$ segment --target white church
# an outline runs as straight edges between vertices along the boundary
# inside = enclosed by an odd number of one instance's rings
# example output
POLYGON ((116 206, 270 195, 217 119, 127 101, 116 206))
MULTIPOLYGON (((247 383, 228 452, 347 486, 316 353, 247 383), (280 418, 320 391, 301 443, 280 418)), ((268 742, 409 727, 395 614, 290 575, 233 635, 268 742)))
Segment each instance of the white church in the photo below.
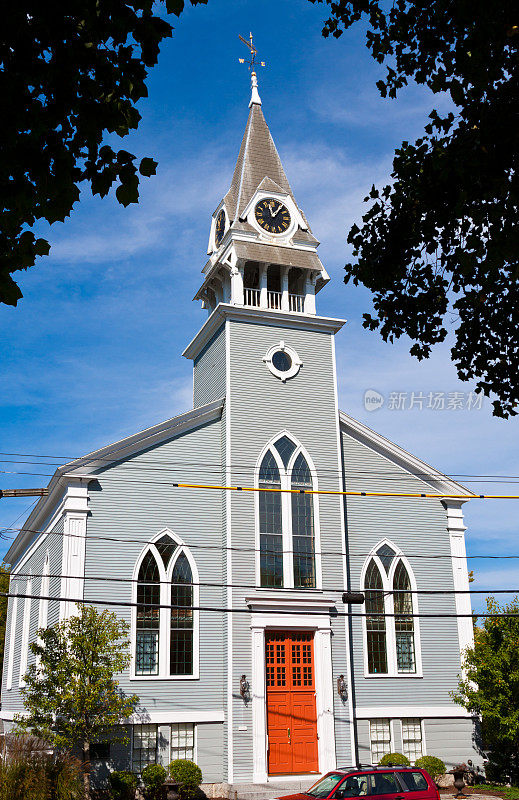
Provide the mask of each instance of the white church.
POLYGON ((461 670, 461 653, 473 640, 470 614, 469 594, 421 594, 430 589, 469 590, 462 509, 472 492, 338 409, 335 340, 345 322, 318 314, 318 296, 330 280, 317 252, 319 244, 289 184, 265 119, 254 73, 249 114, 230 187, 211 218, 208 253, 197 298, 209 314, 182 355, 193 362, 193 409, 59 467, 7 554, 12 571, 0 713, 7 731, 22 708, 20 691, 38 627, 51 625, 73 613, 76 600, 127 604, 111 607, 131 625, 132 664, 120 678, 122 690, 140 695, 142 710, 127 722, 130 745, 103 746, 93 753, 100 770, 127 768, 139 773, 146 764, 190 757, 202 768, 205 784, 299 785, 337 766, 377 763, 385 752, 402 752, 413 762, 423 754, 440 756, 448 766, 470 758, 479 763, 476 722, 450 698, 461 670), (365 593, 365 605, 343 603, 345 591, 365 593), (369 490, 381 496, 341 494, 369 490), (390 497, 395 488, 409 497, 390 497))

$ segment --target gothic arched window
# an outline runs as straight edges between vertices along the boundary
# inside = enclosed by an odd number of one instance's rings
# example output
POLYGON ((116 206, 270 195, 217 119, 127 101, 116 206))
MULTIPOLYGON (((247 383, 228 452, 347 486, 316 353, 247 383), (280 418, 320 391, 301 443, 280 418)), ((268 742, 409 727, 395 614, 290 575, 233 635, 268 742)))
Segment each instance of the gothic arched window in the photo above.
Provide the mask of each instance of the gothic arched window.
POLYGON ((316 512, 312 495, 304 492, 315 488, 311 469, 301 447, 285 434, 276 440, 264 455, 259 466, 258 489, 279 491, 260 491, 258 504, 259 510, 259 582, 262 587, 317 588, 316 551, 316 512), (295 490, 292 494, 281 490, 295 490))
POLYGON ((170 652, 170 675, 188 675, 192 673, 193 665, 193 597, 192 572, 186 555, 182 552, 177 559, 172 573, 171 588, 171 629, 170 652))
POLYGON ((385 607, 382 578, 381 573, 373 558, 369 564, 365 579, 365 596, 368 664, 368 673, 373 674, 387 673, 387 649, 386 626, 384 613, 385 607))
POLYGON ((152 552, 148 551, 142 561, 138 576, 137 593, 136 667, 136 673, 142 675, 147 674, 151 675, 158 674, 159 660, 160 610, 160 574, 156 558, 152 552))
MULTIPOLYGON (((268 491, 261 491, 259 498, 260 562, 261 586, 283 587, 283 546, 282 513, 282 497, 280 492, 268 491)), ((269 450, 262 460, 259 477, 259 489, 281 489, 281 482, 279 470, 272 452, 269 450)))
POLYGON ((383 674, 392 675, 417 673, 417 649, 414 616, 416 609, 413 591, 412 573, 395 546, 385 542, 369 557, 364 577, 363 588, 365 592, 365 628, 366 668, 367 674, 383 674))
POLYGON ((397 666, 398 672, 415 673, 415 660, 414 633, 413 603, 409 575, 401 559, 397 565, 393 578, 395 625, 397 666))
POLYGON ((196 587, 193 571, 194 564, 183 547, 166 533, 151 544, 141 558, 137 576, 136 598, 135 657, 135 675, 180 676, 192 676, 198 663, 196 635, 197 612, 194 611, 196 587))
MULTIPOLYGON (((292 503, 293 564, 294 574, 294 588, 300 588, 315 587, 315 558, 313 497, 311 494, 296 493, 291 495, 292 503)), ((302 453, 298 454, 292 469, 291 488, 296 490, 301 489, 312 489, 313 485, 310 470, 307 462, 302 453)))

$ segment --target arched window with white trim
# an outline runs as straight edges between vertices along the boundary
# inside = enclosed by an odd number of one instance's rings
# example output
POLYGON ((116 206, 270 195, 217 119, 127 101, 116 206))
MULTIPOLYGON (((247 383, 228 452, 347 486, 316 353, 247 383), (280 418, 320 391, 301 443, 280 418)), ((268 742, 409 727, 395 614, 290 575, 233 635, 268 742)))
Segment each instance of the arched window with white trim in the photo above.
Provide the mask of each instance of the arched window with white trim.
POLYGON ((402 674, 417 675, 421 668, 419 646, 419 630, 413 615, 417 613, 416 584, 411 568, 403 555, 394 544, 384 541, 375 548, 369 556, 364 567, 361 587, 365 593, 364 637, 365 641, 365 670, 367 675, 398 675, 402 674))
POLYGON ((198 669, 198 616, 193 607, 198 603, 198 575, 195 564, 188 550, 169 530, 150 543, 137 562, 136 571, 136 594, 134 676, 183 677, 195 677, 198 669))
POLYGON ((170 675, 190 675, 193 670, 193 597, 192 572, 185 553, 181 552, 177 559, 172 573, 171 590, 171 628, 170 651, 170 675))
POLYGON ((259 461, 257 486, 260 490, 258 500, 259 562, 259 583, 261 587, 284 588, 317 588, 319 579, 318 561, 319 555, 316 545, 318 538, 318 508, 311 491, 316 487, 315 471, 301 445, 285 432, 273 440, 262 453, 259 461))
POLYGON ((387 645, 385 609, 385 600, 383 590, 383 582, 381 573, 375 561, 371 559, 367 570, 364 584, 365 596, 367 642, 368 670, 369 674, 382 674, 387 673, 387 645))
POLYGON ((160 596, 161 592, 159 567, 154 553, 150 550, 146 554, 141 564, 138 576, 137 595, 136 671, 140 675, 153 675, 158 674, 159 666, 160 608, 160 596))
POLYGON ((312 494, 299 493, 307 489, 313 489, 313 484, 310 469, 306 460, 301 451, 294 462, 291 479, 291 488, 298 493, 291 494, 293 552, 294 588, 315 588, 316 584, 315 577, 315 555, 313 498, 312 494))
POLYGON ((414 634, 413 601, 411 591, 411 585, 409 575, 406 568, 400 559, 395 570, 393 579, 395 624, 397 669, 402 673, 414 673, 416 669, 414 634))

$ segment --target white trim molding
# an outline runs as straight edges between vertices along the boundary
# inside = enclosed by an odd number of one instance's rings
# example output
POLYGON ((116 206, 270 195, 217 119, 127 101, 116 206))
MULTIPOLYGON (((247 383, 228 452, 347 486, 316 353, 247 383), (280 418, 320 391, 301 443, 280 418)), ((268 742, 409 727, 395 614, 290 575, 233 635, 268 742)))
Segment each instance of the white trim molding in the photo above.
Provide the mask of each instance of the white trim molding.
POLYGON ((278 344, 271 346, 263 358, 263 360, 270 372, 284 383, 297 375, 303 363, 294 349, 281 340, 278 344), (273 358, 276 352, 280 351, 287 354, 291 362, 289 369, 284 371, 279 370, 273 363, 273 358))
POLYGON ((305 630, 314 632, 314 655, 319 771, 322 774, 336 767, 334 714, 333 707, 333 678, 331 652, 331 626, 329 614, 322 613, 335 607, 335 600, 321 596, 308 598, 303 592, 290 594, 272 591, 268 594, 250 596, 244 600, 254 613, 251 620, 252 652, 252 679, 253 783, 266 783, 268 779, 267 756, 267 728, 265 662, 265 630, 305 630), (285 617, 278 612, 288 611, 293 612, 285 617))
POLYGON ((64 521, 64 528, 62 558, 61 598, 71 598, 60 603, 60 621, 67 619, 77 612, 77 604, 73 601, 83 599, 84 587, 88 502, 88 485, 79 480, 72 481, 68 488, 63 511, 64 521))
MULTIPOLYGON (((472 615, 471 601, 469 591, 468 567, 466 558, 465 535, 466 526, 464 524, 462 506, 465 501, 461 500, 442 500, 447 512, 447 530, 449 534, 454 588, 464 594, 455 594, 455 608, 458 615, 472 615)), ((466 649, 474 645, 473 622, 470 616, 458 616, 457 623, 461 664, 463 660, 463 656, 466 649)))
POLYGON ((225 718, 225 712, 222 710, 205 710, 195 708, 189 711, 182 711, 176 712, 175 710, 163 711, 146 711, 145 709, 141 712, 133 714, 128 721, 132 724, 162 724, 219 722, 223 723, 225 718))
POLYGON ((179 557, 184 554, 189 564, 192 576, 193 606, 199 607, 199 575, 196 563, 192 554, 181 538, 169 528, 164 528, 154 535, 142 550, 135 564, 132 581, 131 637, 132 647, 130 677, 131 681, 142 681, 165 680, 171 681, 199 679, 199 611, 193 611, 193 668, 191 673, 186 675, 171 675, 169 665, 171 630, 168 607, 171 601, 171 583, 173 570, 179 557), (138 575, 143 560, 148 552, 151 552, 157 564, 160 576, 160 603, 158 659, 158 674, 137 674, 135 668, 136 639, 137 629, 137 609, 138 575), (165 536, 169 537, 176 546, 171 556, 167 569, 154 543, 165 536))
MULTIPOLYGON (((14 589, 14 596, 12 596, 9 642, 8 660, 6 682, 6 690, 12 690, 14 664, 14 655, 16 636, 18 601, 18 585, 16 585, 14 589)), ((10 593, 12 594, 11 585, 13 581, 11 576, 10 583, 10 593)))
MULTIPOLYGON (((279 471, 281 488, 287 490, 291 488, 293 466, 298 456, 302 454, 308 465, 311 474, 313 490, 318 490, 319 486, 315 465, 308 452, 294 435, 287 429, 283 429, 268 441, 260 453, 255 466, 255 487, 258 488, 261 465, 266 454, 270 451, 274 458, 279 471), (285 466, 275 444, 284 435, 296 446, 285 466)), ((294 555, 292 513, 292 495, 287 492, 281 492, 283 571, 283 588, 294 588, 294 555)), ((315 587, 305 589, 305 591, 322 588, 322 572, 319 494, 312 494, 312 501, 314 544, 315 587)), ((261 535, 259 522, 260 516, 260 492, 254 492, 255 514, 256 585, 261 588, 261 576, 260 572, 261 554, 261 535)))
POLYGON ((25 687, 25 682, 24 678, 27 671, 29 646, 29 641, 32 594, 32 574, 30 573, 26 583, 26 596, 24 600, 24 605, 22 627, 22 632, 19 667, 19 688, 25 687))
POLYGON ((410 594, 413 614, 418 615, 419 607, 416 580, 411 565, 399 547, 391 540, 384 538, 379 541, 371 550, 363 565, 360 578, 360 590, 366 593, 365 582, 366 573, 369 565, 373 559, 378 569, 382 580, 385 613, 389 615, 385 619, 387 673, 369 673, 368 668, 367 618, 362 616, 364 678, 378 680, 386 678, 423 678, 423 671, 421 649, 420 621, 418 616, 413 617, 413 629, 415 664, 415 672, 398 671, 397 657, 394 595, 392 591, 395 572, 399 561, 403 563, 410 581, 410 594), (388 573, 377 552, 382 545, 388 545, 395 553, 388 573))
POLYGON ((422 719, 437 718, 470 718, 473 716, 463 708, 455 705, 447 706, 431 706, 405 705, 397 704, 399 705, 375 706, 357 706, 355 712, 357 719, 370 719, 381 718, 400 719, 408 717, 413 717, 422 719))
POLYGON ((266 310, 259 307, 241 307, 221 302, 212 312, 204 324, 182 354, 185 358, 194 359, 226 320, 265 324, 267 318, 269 324, 274 326, 278 323, 280 327, 318 331, 325 333, 336 333, 345 325, 346 320, 325 317, 302 315, 295 312, 272 310, 266 310))

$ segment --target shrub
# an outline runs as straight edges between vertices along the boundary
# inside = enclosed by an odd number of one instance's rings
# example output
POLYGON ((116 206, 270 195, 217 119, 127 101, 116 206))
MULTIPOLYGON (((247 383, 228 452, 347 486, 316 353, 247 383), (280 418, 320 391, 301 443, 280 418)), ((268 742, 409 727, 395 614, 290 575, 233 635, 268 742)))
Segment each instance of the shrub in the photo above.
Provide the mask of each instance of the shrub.
POLYGON ((109 779, 113 797, 117 800, 134 800, 135 793, 137 788, 138 782, 137 776, 133 773, 129 771, 123 770, 119 771, 110 772, 109 779))
POLYGON ((169 772, 171 776, 179 786, 179 795, 187 800, 194 797, 197 793, 198 788, 202 782, 202 773, 200 769, 193 761, 178 759, 171 762, 169 766, 169 772))
POLYGON ((80 762, 66 751, 50 753, 45 743, 33 737, 8 737, 6 743, 6 756, 0 760, 0 800, 73 800, 83 800, 83 776, 80 762))
POLYGON ((408 758, 404 755, 400 753, 387 753, 380 759, 379 764, 381 766, 410 766, 410 762, 408 758))
POLYGON ((433 780, 435 781, 446 772, 446 767, 443 761, 437 757, 431 756, 423 756, 415 761, 415 766, 417 767, 426 770, 433 780))
POLYGON ((165 781, 167 773, 165 768, 161 765, 157 764, 148 764, 143 770, 141 774, 141 778, 144 785, 150 798, 159 798, 161 788, 165 781))

